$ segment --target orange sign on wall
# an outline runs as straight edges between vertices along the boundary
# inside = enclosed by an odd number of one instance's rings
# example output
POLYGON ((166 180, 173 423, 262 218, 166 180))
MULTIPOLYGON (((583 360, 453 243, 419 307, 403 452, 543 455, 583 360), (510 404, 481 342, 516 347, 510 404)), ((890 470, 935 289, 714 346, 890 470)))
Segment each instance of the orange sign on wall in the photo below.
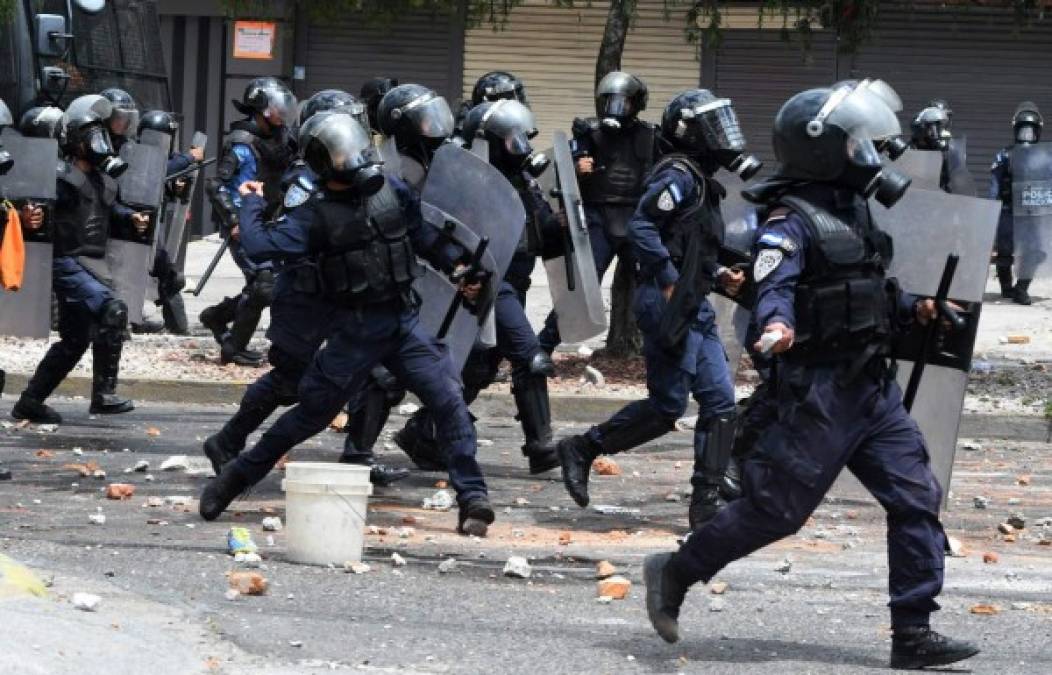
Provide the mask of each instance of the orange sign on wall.
POLYGON ((273 60, 274 52, 277 27, 276 22, 266 21, 247 21, 239 20, 234 23, 233 58, 264 60, 273 60))

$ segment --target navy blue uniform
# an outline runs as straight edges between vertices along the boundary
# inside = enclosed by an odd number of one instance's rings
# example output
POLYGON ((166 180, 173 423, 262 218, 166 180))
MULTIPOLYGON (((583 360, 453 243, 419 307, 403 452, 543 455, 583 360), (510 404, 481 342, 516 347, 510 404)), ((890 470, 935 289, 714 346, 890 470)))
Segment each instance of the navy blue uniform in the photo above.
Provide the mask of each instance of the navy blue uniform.
MULTIPOLYGON (((850 360, 809 363, 805 359, 791 358, 792 351, 777 360, 772 394, 777 402, 777 422, 761 432, 756 453, 744 466, 744 498, 733 502, 688 539, 673 560, 688 579, 708 581, 727 564, 797 531, 805 523, 845 465, 887 510, 890 608, 894 628, 928 624, 928 615, 939 607, 934 600, 942 588, 945 536, 937 515, 943 494, 931 471, 928 452, 921 433, 902 405, 902 393, 882 358, 871 359, 858 373, 850 360)), ((754 277, 757 281, 756 322, 762 327, 774 322, 796 327, 794 300, 810 249, 816 245, 810 229, 795 211, 782 212, 769 219, 760 232, 755 257, 754 277)), ((895 317, 902 325, 912 320, 916 298, 901 294, 895 317)))
MULTIPOLYGON (((299 404, 280 417, 254 447, 238 456, 234 469, 253 483, 260 481, 287 451, 325 428, 343 405, 366 385, 372 368, 382 364, 435 412, 439 439, 449 452, 449 475, 461 506, 486 495, 486 485, 475 458, 476 442, 474 426, 462 398, 459 380, 443 347, 420 327, 415 307, 398 301, 345 307, 331 306, 331 330, 326 346, 317 353, 299 385, 299 404)), ((288 213, 269 228, 258 227, 266 203, 255 195, 246 197, 240 213, 245 247, 261 258, 294 263, 310 254, 308 234, 314 214, 313 205, 288 213)), ((450 269, 461 252, 451 250, 438 230, 422 221, 418 198, 399 179, 387 178, 398 194, 414 250, 441 269, 450 269)))
MULTIPOLYGON (((694 175, 675 166, 667 166, 649 179, 643 198, 628 224, 628 234, 640 270, 634 305, 637 324, 643 336, 647 371, 647 398, 628 405, 606 422, 590 429, 586 436, 605 452, 620 451, 653 439, 671 430, 676 420, 685 413, 691 396, 699 403, 699 417, 694 436, 695 468, 692 483, 697 487, 705 482, 704 461, 709 423, 717 417, 732 414, 735 407, 734 392, 725 353, 717 332, 715 311, 707 299, 703 299, 679 349, 672 352, 663 345, 661 326, 667 303, 662 290, 679 282, 679 260, 674 261, 664 241, 674 219, 699 200, 701 187, 694 175), (611 437, 617 430, 619 436, 625 435, 624 428, 644 424, 650 425, 648 431, 611 447, 611 437)), ((715 281, 717 266, 713 262, 704 264, 700 273, 715 281)))
POLYGON ((998 223, 995 241, 995 251, 996 255, 995 264, 999 267, 1011 268, 1014 260, 1014 240, 1011 167, 1010 162, 1010 148, 1005 148, 998 152, 991 167, 991 175, 988 193, 990 199, 1002 201, 1002 207, 998 223))

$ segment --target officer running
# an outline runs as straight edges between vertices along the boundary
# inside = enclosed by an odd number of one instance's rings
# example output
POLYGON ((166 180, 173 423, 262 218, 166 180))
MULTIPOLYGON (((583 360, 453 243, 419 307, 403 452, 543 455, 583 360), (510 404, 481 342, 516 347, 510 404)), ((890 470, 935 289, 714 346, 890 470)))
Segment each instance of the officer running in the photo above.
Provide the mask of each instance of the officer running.
MULTIPOLYGON (((440 269, 451 271, 465 251, 452 252, 438 229, 423 222, 417 199, 398 178, 385 177, 375 159, 368 131, 347 114, 323 113, 310 118, 299 133, 299 146, 308 165, 317 175, 322 188, 302 207, 276 221, 273 227, 263 228, 264 188, 257 182, 247 182, 239 188, 243 199, 240 214, 248 247, 258 254, 281 260, 310 262, 297 268, 294 286, 299 292, 320 294, 333 310, 332 330, 324 348, 318 352, 299 386, 300 402, 280 418, 255 445, 226 466, 201 494, 200 513, 207 521, 217 518, 239 494, 263 479, 285 453, 325 428, 349 398, 364 386, 371 370, 381 363, 435 412, 440 440, 450 450, 449 475, 459 503, 458 532, 483 537, 495 517, 476 455, 476 435, 455 374, 443 348, 421 328, 410 283, 421 273, 415 254, 419 253, 440 269)), ((478 293, 478 285, 472 285, 468 296, 478 293)))
POLYGON ((256 265, 244 255, 239 242, 240 234, 237 213, 242 199, 238 187, 248 181, 261 181, 266 188, 264 220, 272 218, 281 203, 281 179, 294 157, 287 126, 295 118, 296 100, 286 87, 275 78, 263 77, 249 83, 240 101, 233 101, 235 108, 247 117, 232 124, 217 165, 216 178, 210 180, 206 187, 223 236, 229 238, 231 254, 247 280, 240 295, 226 298, 218 304, 205 309, 199 316, 200 322, 211 331, 221 347, 220 362, 248 366, 259 366, 263 360, 263 353, 248 350, 248 346, 264 310, 270 304, 273 287, 273 271, 271 265, 256 265))
POLYGON ((774 149, 781 166, 776 176, 746 191, 746 196, 763 208, 763 222, 754 251, 755 315, 765 334, 757 348, 776 354, 774 394, 778 403, 778 420, 759 437, 757 452, 744 466, 746 492, 688 538, 678 552, 647 556, 644 567, 648 616, 660 636, 671 643, 678 640, 678 614, 688 589, 695 583, 707 581, 727 564, 799 530, 846 465, 888 511, 889 592, 893 635, 891 667, 916 668, 953 663, 978 653, 975 645, 946 638, 930 629, 929 619, 942 586, 946 539, 938 514, 943 492, 931 472, 928 453, 919 429, 904 408, 894 372, 887 362, 896 331, 914 321, 929 322, 938 317, 934 301, 906 295, 885 274, 892 252, 892 241, 869 220, 863 199, 872 196, 888 208, 900 199, 910 180, 883 166, 873 141, 899 131, 898 119, 886 103, 863 88, 810 89, 789 99, 774 122, 774 149))
POLYGON ((718 98, 709 90, 693 89, 678 93, 667 105, 661 121, 662 138, 668 145, 666 152, 643 182, 643 195, 626 228, 637 261, 639 281, 634 304, 637 323, 643 335, 647 372, 648 398, 629 404, 607 421, 582 434, 561 440, 558 445, 566 490, 581 508, 590 503, 587 487, 592 461, 602 454, 616 454, 668 434, 687 409, 689 395, 697 400, 700 412, 694 436, 695 459, 689 519, 692 531, 711 518, 723 503, 719 490, 728 462, 735 428, 734 389, 723 347, 718 336, 715 311, 705 295, 718 283, 731 295, 738 293, 745 274, 718 265, 716 258, 723 231, 720 202, 727 192, 712 176, 721 167, 731 169, 759 163, 744 154, 745 142, 730 100, 718 98))

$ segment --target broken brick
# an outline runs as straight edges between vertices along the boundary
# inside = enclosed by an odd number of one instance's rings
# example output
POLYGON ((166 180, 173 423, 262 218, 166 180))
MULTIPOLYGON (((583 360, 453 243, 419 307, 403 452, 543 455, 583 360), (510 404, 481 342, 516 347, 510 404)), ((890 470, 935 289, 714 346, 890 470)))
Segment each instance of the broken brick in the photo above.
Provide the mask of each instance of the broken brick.
POLYGON ((999 557, 996 553, 992 552, 984 552, 982 558, 983 562, 987 564, 995 564, 999 562, 999 557))
POLYGON ((593 469, 599 476, 617 476, 622 474, 621 469, 615 461, 607 457, 600 457, 593 461, 593 469))
POLYGON ((618 600, 622 600, 627 596, 631 586, 631 581, 622 576, 617 575, 601 580, 597 584, 598 596, 603 597, 609 597, 618 600))
POLYGON ((115 483, 107 486, 106 491, 106 498, 113 500, 123 500, 130 499, 135 493, 135 486, 131 484, 121 483, 115 483))
POLYGON ((261 574, 257 572, 246 572, 239 571, 230 573, 229 578, 229 584, 232 589, 236 589, 241 595, 261 595, 265 593, 267 589, 268 583, 265 577, 261 574))

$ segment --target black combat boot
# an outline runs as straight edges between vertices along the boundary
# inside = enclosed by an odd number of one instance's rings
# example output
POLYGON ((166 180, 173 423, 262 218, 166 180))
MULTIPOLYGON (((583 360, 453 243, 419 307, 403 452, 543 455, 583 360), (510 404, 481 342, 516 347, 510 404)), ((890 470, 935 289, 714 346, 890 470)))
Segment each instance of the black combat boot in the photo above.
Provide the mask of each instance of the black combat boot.
POLYGON ((226 464, 236 458, 245 447, 248 436, 260 427, 279 406, 277 399, 264 399, 252 400, 246 398, 241 401, 238 411, 227 422, 220 431, 206 439, 203 445, 204 453, 211 462, 217 476, 226 464))
POLYGON ((221 347, 228 332, 229 324, 234 320, 240 295, 233 297, 225 297, 221 302, 202 311, 199 317, 200 323, 206 328, 211 331, 216 341, 221 347))
POLYGON ((562 471, 562 475, 565 488, 574 501, 582 508, 586 507, 590 500, 588 492, 588 484, 592 463, 601 453, 601 448, 590 439, 587 435, 581 434, 562 439, 557 443, 556 448, 562 471))
POLYGON ((131 332, 135 334, 158 334, 164 330, 164 323, 155 321, 144 318, 140 323, 131 323, 131 332))
POLYGON ((644 561, 644 581, 646 589, 646 607, 650 622, 661 638, 670 643, 676 643, 679 638, 678 618, 681 606, 689 587, 675 572, 672 562, 674 554, 670 553, 647 555, 644 561))
POLYGON ((1031 281, 1030 279, 1018 279, 1012 293, 1012 300, 1017 304, 1028 306, 1032 304, 1032 300, 1028 292, 1031 281))
POLYGON ((495 513, 490 503, 486 497, 478 497, 461 506, 458 515, 458 532, 465 535, 472 536, 485 537, 488 531, 488 526, 495 521, 495 513))
POLYGON ((736 417, 732 414, 716 417, 708 422, 704 453, 701 459, 696 458, 692 483, 693 487, 688 515, 690 530, 695 532, 720 511, 726 504, 722 492, 725 485, 735 439, 736 417))
POLYGON ((63 418, 53 408, 43 403, 79 361, 83 353, 83 348, 72 346, 63 339, 52 345, 41 361, 11 412, 13 418, 39 424, 60 424, 63 418))
POLYGON ((366 392, 361 406, 354 410, 348 410, 349 420, 346 430, 348 435, 339 462, 347 464, 356 464, 370 467, 370 482, 377 487, 386 487, 400 480, 407 478, 411 472, 407 469, 387 466, 377 461, 373 448, 388 418, 390 410, 389 405, 388 391, 376 382, 371 382, 366 392))
POLYGON ((444 472, 448 470, 448 461, 446 456, 435 439, 432 422, 426 408, 420 408, 406 423, 404 427, 394 434, 393 441, 398 447, 404 451, 417 468, 424 471, 444 472))
POLYGON ((388 466, 376 461, 375 457, 363 457, 355 451, 348 453, 345 446, 345 452, 338 458, 340 463, 353 465, 366 466, 370 468, 370 482, 376 487, 387 487, 410 476, 411 472, 408 469, 388 466))
POLYGON ((513 373, 512 390, 525 440, 522 451, 529 461, 529 474, 534 475, 549 471, 559 466, 559 459, 552 436, 550 404, 547 385, 547 377, 543 375, 513 373))
POLYGON ((121 414, 134 410, 133 402, 117 395, 116 391, 122 348, 120 340, 116 338, 108 339, 100 336, 92 346, 93 366, 92 397, 89 412, 93 414, 121 414))
POLYGON ((894 629, 890 662, 890 668, 914 670, 934 666, 949 665, 976 655, 981 651, 975 644, 965 641, 951 639, 932 630, 927 626, 908 626, 894 629))
POLYGON ((215 520, 228 508, 231 503, 245 492, 252 485, 238 468, 236 463, 228 463, 218 475, 207 484, 200 496, 199 512, 203 519, 210 521, 215 520))
POLYGON ((1012 266, 996 266, 997 277, 1000 285, 1000 292, 1003 299, 1013 299, 1013 281, 1012 266))
POLYGON ((175 293, 161 302, 162 315, 165 329, 171 334, 184 336, 189 334, 189 323, 186 313, 184 301, 180 293, 175 293))

